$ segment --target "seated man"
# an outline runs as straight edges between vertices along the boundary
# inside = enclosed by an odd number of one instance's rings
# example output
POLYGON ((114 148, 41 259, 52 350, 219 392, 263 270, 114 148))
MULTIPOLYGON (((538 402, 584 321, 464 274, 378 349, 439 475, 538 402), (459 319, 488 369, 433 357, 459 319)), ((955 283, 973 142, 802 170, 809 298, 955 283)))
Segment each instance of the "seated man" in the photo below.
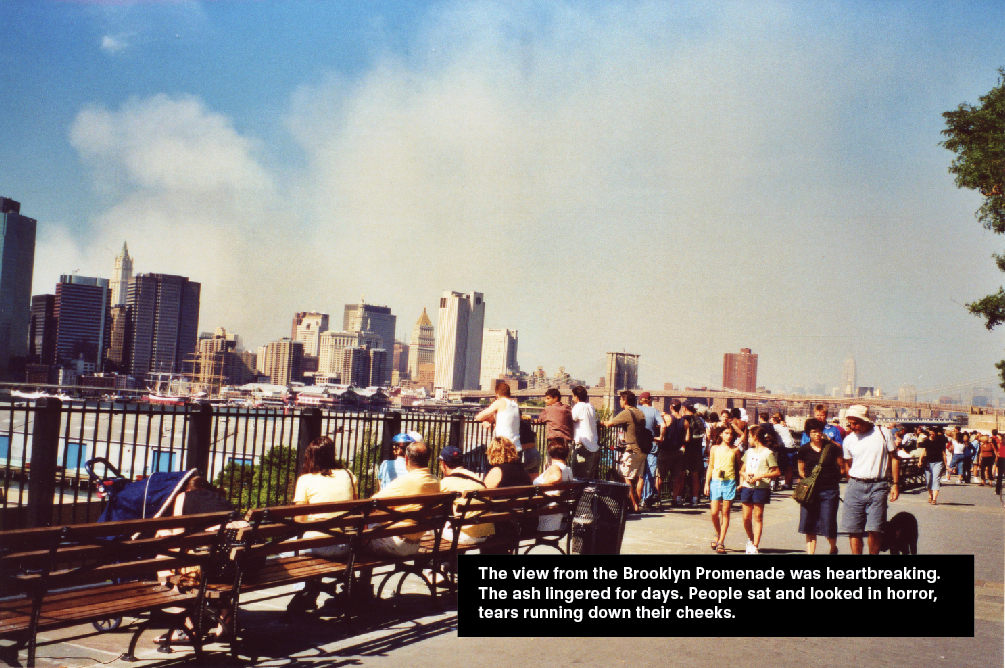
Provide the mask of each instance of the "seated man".
MULTIPOLYGON (((428 468, 431 455, 429 447, 422 441, 409 443, 405 451, 405 459, 408 472, 394 480, 371 498, 400 497, 440 493, 440 481, 431 475, 428 468)), ((375 539, 368 544, 374 553, 395 557, 403 557, 413 555, 419 551, 423 532, 375 539)), ((413 510, 408 505, 398 509, 404 511, 413 510)))
MULTIPOLYGON (((452 446, 443 447, 440 456, 440 467, 444 476, 440 483, 440 492, 462 492, 486 488, 480 477, 463 467, 463 454, 459 448, 452 446)), ((458 538, 458 545, 470 545, 480 543, 490 536, 494 534, 494 525, 490 523, 464 526, 458 538)), ((453 533, 451 527, 447 526, 443 533, 443 538, 447 540, 453 540, 453 533)))

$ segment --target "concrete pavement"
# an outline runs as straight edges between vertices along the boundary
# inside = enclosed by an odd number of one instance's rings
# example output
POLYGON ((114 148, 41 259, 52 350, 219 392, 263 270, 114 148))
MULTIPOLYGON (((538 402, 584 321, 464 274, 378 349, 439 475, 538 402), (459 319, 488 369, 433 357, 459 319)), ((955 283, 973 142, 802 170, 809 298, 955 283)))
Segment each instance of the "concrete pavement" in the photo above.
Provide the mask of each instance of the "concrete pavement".
MULTIPOLYGON (((778 619, 778 638, 677 638, 669 621, 665 638, 547 638, 541 629, 529 625, 524 638, 458 638, 454 610, 428 616, 420 590, 409 586, 396 606, 384 601, 378 608, 380 615, 359 626, 355 635, 345 636, 343 625, 315 618, 293 625, 279 622, 290 592, 273 590, 254 597, 243 619, 253 646, 262 654, 256 666, 387 666, 432 667, 559 666, 771 666, 803 668, 808 665, 833 666, 1003 666, 1003 573, 1005 566, 1005 510, 991 490, 973 485, 945 485, 938 507, 927 505, 924 489, 907 492, 891 508, 891 514, 904 510, 916 514, 920 529, 919 552, 926 554, 975 554, 975 638, 940 638, 937 619, 918 619, 918 638, 843 638, 840 620, 830 619, 822 607, 819 621, 833 631, 832 638, 785 637, 787 618, 778 619)), ((627 522, 623 552, 654 554, 710 554, 711 527, 706 503, 698 508, 646 513, 627 522)), ((117 660, 129 637, 122 632, 97 634, 90 626, 44 635, 39 648, 39 666, 92 666, 100 663, 123 667, 133 665, 117 660)), ((780 491, 766 508, 762 553, 800 553, 804 541, 797 532, 798 506, 780 491)), ((152 645, 152 630, 140 642, 141 665, 194 665, 188 652, 160 655, 152 645)), ((738 512, 734 512, 727 544, 731 556, 753 560, 742 552, 746 541, 738 512)), ((214 666, 227 663, 218 646, 210 646, 214 666)), ((839 538, 841 553, 848 553, 847 538, 839 538)))

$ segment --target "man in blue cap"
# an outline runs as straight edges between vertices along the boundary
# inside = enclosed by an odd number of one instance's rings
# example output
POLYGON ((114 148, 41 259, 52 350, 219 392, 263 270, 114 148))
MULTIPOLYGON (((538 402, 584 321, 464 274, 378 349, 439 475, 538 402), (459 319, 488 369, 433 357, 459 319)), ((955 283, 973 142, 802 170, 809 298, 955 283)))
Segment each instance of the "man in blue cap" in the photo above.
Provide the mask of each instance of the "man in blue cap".
POLYGON ((394 436, 392 445, 393 459, 383 461, 378 470, 377 477, 381 490, 397 478, 407 473, 405 450, 410 443, 417 442, 423 442, 423 437, 418 432, 410 431, 400 433, 394 436))

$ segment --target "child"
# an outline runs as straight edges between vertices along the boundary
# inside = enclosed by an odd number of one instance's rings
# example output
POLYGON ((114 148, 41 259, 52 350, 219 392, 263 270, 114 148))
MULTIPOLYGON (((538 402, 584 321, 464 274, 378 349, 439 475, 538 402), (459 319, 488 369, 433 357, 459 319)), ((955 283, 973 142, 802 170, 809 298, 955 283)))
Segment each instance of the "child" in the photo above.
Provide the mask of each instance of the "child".
POLYGON ((720 554, 726 554, 724 543, 729 524, 731 505, 736 496, 737 482, 737 471, 740 459, 739 450, 732 445, 736 434, 730 426, 713 428, 710 442, 715 443, 710 450, 704 492, 711 500, 711 518, 716 535, 710 547, 720 554))
POLYGON ((751 428, 748 437, 749 448, 743 455, 743 465, 740 472, 740 496, 744 527, 748 537, 746 554, 758 554, 759 546, 763 525, 763 517, 764 505, 770 502, 770 480, 780 476, 780 471, 772 448, 778 444, 775 429, 758 425, 751 428))

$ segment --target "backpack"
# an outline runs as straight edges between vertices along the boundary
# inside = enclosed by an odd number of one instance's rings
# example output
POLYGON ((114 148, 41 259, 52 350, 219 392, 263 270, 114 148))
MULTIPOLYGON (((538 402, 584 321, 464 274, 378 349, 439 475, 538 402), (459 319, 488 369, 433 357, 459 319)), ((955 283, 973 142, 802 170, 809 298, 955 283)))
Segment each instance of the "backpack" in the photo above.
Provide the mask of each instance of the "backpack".
POLYGON ((644 419, 640 421, 636 419, 634 414, 629 407, 629 414, 634 422, 637 445, 643 454, 647 455, 652 452, 653 444, 653 434, 646 425, 644 419))

